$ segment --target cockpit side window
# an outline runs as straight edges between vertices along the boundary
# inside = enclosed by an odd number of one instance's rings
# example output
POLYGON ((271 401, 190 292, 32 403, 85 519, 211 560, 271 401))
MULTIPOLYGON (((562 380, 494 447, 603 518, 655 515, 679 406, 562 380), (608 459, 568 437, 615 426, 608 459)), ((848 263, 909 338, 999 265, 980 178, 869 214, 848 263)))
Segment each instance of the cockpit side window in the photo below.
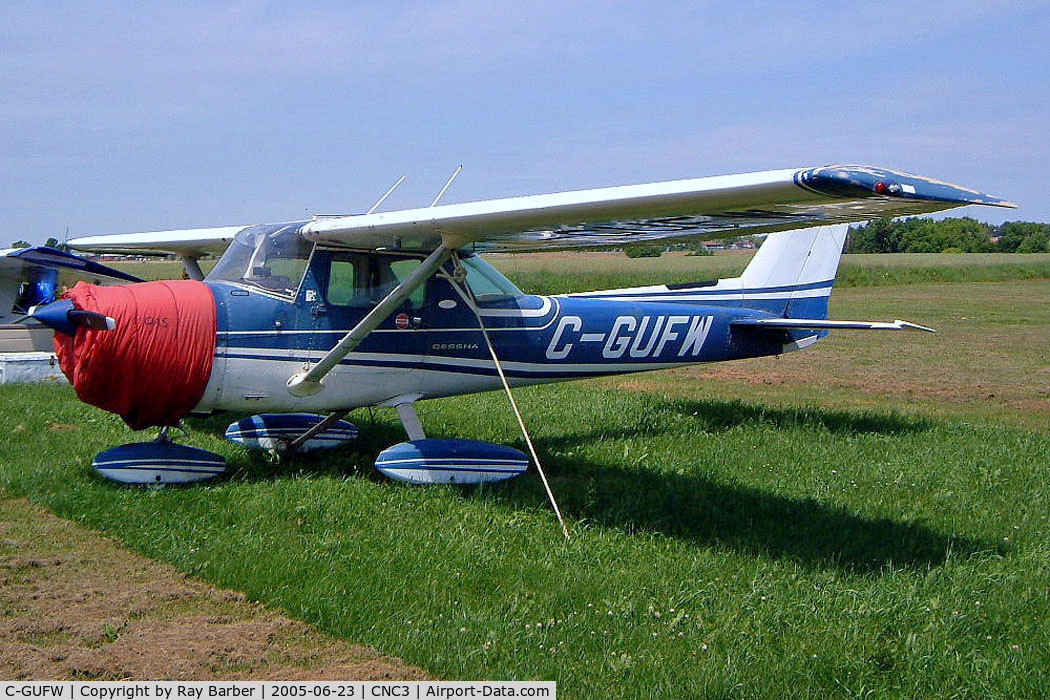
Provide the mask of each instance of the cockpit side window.
MULTIPOLYGON (((335 306, 362 307, 374 306, 386 296, 422 262, 417 258, 400 258, 390 255, 358 253, 333 253, 330 257, 325 298, 328 303, 335 306)), ((408 301, 411 308, 420 308, 425 302, 425 284, 415 291, 408 301)))
POLYGON ((501 273, 477 255, 463 255, 460 260, 467 273, 466 282, 476 299, 481 303, 522 295, 522 291, 501 273))
MULTIPOLYGON (((384 292, 384 296, 395 287, 406 279, 422 262, 419 258, 406 258, 408 259, 390 260, 388 268, 392 283, 388 282, 389 288, 384 292)), ((412 308, 417 308, 422 306, 424 301, 426 286, 421 284, 408 299, 412 308)))
POLYGON ((341 256, 333 256, 330 261, 328 279, 326 289, 326 300, 329 304, 337 306, 353 306, 366 307, 370 305, 370 301, 366 291, 368 275, 367 257, 359 255, 341 256))

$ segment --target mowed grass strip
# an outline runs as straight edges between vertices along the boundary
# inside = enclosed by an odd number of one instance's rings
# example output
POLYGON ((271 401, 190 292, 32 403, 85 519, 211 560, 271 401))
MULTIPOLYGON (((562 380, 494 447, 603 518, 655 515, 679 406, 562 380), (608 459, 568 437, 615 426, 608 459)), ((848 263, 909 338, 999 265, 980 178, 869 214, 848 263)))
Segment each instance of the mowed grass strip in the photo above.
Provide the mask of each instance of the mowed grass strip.
MULTIPOLYGON (((551 294, 669 283, 684 283, 738 276, 754 254, 747 251, 723 251, 711 256, 689 256, 682 253, 667 253, 658 258, 628 258, 621 252, 577 252, 488 255, 487 259, 528 293, 551 294)), ((1050 254, 871 254, 843 256, 836 284, 837 288, 1018 280, 1050 278, 1050 254)))
POLYGON ((808 404, 848 410, 881 410, 885 405, 910 415, 938 416, 977 422, 996 421, 1048 432, 1050 425, 1050 279, 1020 281, 836 289, 831 296, 830 316, 837 319, 882 320, 905 319, 936 328, 937 334, 909 331, 838 331, 804 351, 758 361, 692 366, 673 370, 601 380, 611 388, 651 391, 683 397, 716 399, 735 397, 770 405, 787 407, 808 404))
MULTIPOLYGON (((1050 549, 1048 543, 1050 436, 1016 428, 939 421, 890 412, 771 406, 723 399, 668 398, 585 383, 522 389, 520 398, 574 536, 565 543, 535 475, 481 488, 414 488, 385 481, 370 466, 378 449, 404 438, 392 414, 356 414, 363 436, 357 447, 273 464, 221 439, 227 417, 194 421, 193 443, 227 455, 233 475, 214 484, 150 492, 106 483, 89 471, 93 453, 138 438, 113 417, 77 403, 69 387, 2 387, 0 400, 4 439, 0 484, 70 518, 118 537, 138 551, 277 607, 337 635, 419 664, 441 678, 554 678, 562 697, 982 696, 1035 697, 1050 687, 1050 549)), ((521 446, 503 396, 490 394, 425 403, 422 417, 433 436, 464 436, 521 446)))

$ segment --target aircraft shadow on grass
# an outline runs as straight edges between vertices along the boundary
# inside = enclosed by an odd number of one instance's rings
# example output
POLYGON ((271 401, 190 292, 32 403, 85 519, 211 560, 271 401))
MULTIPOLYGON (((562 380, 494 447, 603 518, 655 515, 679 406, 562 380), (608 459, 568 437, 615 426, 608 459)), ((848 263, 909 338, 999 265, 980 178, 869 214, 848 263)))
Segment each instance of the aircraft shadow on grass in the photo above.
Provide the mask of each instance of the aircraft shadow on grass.
MULTIPOLYGON (((574 447, 595 440, 651 437, 676 430, 672 427, 607 425, 587 430, 534 440, 564 514, 572 518, 627 532, 657 532, 697 544, 792 561, 811 568, 836 568, 859 573, 876 573, 889 567, 923 568, 944 564, 950 552, 957 558, 979 553, 1005 553, 1000 543, 947 534, 920 523, 860 515, 813 498, 787 496, 699 473, 676 473, 564 455, 574 447)), ((711 433, 751 424, 816 428, 839 434, 875 433, 896 434, 923 432, 933 425, 926 420, 898 415, 818 409, 778 409, 737 401, 660 400, 656 407, 694 417, 711 433)), ((377 452, 405 438, 399 424, 365 420, 360 422, 361 436, 347 460, 349 450, 295 457, 277 463, 260 457, 230 460, 236 478, 254 480, 280 479, 299 472, 338 473, 357 472, 366 478, 385 479, 369 467, 377 452)), ((502 484, 463 488, 464 497, 492 499, 513 508, 541 508, 547 500, 534 469, 525 476, 502 484)), ((224 430, 228 417, 196 419, 193 427, 210 432, 224 430)))
MULTIPOLYGON (((630 532, 657 532, 701 545, 794 561, 809 568, 838 568, 860 573, 877 572, 888 567, 923 568, 944 564, 949 552, 964 556, 980 552, 1003 552, 996 544, 943 533, 920 523, 864 516, 813 498, 786 496, 726 480, 717 480, 703 475, 656 473, 644 470, 633 471, 614 466, 558 457, 548 463, 552 485, 563 511, 571 517, 630 532)), ((545 502, 541 485, 525 483, 491 496, 516 507, 535 507, 545 502)))
POLYGON ((927 431, 933 427, 933 423, 920 417, 913 417, 891 412, 854 411, 807 407, 797 408, 777 408, 736 400, 729 401, 709 400, 665 400, 660 402, 660 408, 695 417, 702 421, 709 431, 716 432, 746 425, 765 425, 781 428, 797 427, 802 428, 820 428, 836 434, 867 434, 871 433, 897 435, 927 431))

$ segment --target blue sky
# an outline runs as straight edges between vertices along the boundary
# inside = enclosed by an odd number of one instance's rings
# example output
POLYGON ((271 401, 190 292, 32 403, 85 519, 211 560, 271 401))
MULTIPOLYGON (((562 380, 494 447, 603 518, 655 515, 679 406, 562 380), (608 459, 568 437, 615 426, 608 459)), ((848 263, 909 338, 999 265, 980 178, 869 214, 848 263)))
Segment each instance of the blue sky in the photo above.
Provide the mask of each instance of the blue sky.
POLYGON ((443 202, 838 162, 885 166, 938 177, 1020 202, 1016 211, 971 208, 959 211, 993 222, 1014 219, 1050 221, 1050 6, 1043 2, 737 2, 581 2, 536 0, 512 5, 484 1, 76 3, 7 0, 0 9, 0 246, 22 237, 36 243, 51 235, 85 235, 283 220, 366 210, 401 173, 409 177, 383 208, 426 205, 458 163, 466 167, 443 202))

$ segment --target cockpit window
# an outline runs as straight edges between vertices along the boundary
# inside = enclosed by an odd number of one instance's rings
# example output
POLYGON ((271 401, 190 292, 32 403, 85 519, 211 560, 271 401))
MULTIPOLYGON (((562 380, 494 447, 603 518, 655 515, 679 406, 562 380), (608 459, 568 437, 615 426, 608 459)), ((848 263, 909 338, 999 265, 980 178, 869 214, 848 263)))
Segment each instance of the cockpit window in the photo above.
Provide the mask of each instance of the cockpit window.
MULTIPOLYGON (((331 254, 325 297, 328 303, 337 306, 368 307, 374 306, 386 296, 416 268, 422 263, 420 258, 401 258, 390 255, 340 252, 331 254)), ((411 308, 420 308, 424 303, 425 285, 415 290, 408 301, 411 308)))
POLYGON ((479 303, 515 296, 523 294, 519 288, 491 265, 477 255, 465 255, 461 257, 462 264, 467 272, 466 283, 479 303))
POLYGON ((277 224, 247 228, 237 233, 226 252, 206 279, 241 283, 289 296, 294 295, 306 271, 313 244, 300 236, 298 232, 298 224, 277 224))

